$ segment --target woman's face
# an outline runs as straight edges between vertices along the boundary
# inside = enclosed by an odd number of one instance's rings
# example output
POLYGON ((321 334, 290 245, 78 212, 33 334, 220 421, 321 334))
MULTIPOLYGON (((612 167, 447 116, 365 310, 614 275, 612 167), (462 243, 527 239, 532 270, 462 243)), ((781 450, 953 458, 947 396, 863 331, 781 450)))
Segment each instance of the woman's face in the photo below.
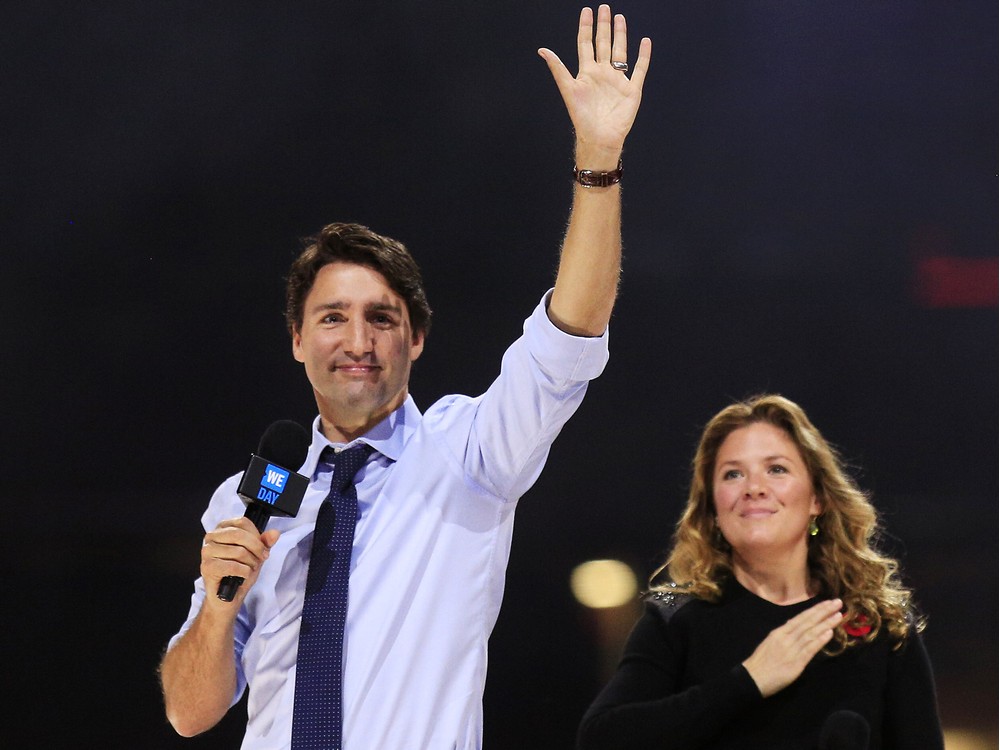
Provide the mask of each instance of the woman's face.
POLYGON ((810 517, 819 515, 822 509, 813 490, 812 479, 797 447, 784 430, 766 423, 756 423, 731 432, 722 443, 717 455, 713 475, 713 500, 719 529, 736 554, 748 560, 781 559, 789 555, 805 564, 810 517))

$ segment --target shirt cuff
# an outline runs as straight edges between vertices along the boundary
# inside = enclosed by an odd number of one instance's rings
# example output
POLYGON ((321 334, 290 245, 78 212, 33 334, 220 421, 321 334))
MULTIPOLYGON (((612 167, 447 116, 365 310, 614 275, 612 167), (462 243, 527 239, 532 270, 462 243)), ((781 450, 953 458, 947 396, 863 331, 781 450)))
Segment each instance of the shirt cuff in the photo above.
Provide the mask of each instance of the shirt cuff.
POLYGON ((524 325, 524 333, 530 352, 542 368, 553 376, 581 382, 596 378, 603 372, 609 357, 609 329, 605 330, 601 336, 593 337, 576 336, 562 331, 551 321, 546 312, 553 290, 549 289, 524 325))

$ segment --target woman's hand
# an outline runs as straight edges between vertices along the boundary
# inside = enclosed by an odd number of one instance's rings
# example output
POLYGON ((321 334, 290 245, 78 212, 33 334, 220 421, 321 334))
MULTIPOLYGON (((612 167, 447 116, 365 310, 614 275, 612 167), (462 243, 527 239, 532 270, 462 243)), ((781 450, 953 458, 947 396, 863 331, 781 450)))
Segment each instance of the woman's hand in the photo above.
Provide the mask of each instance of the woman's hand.
POLYGON ((809 662, 833 637, 834 628, 840 623, 842 602, 838 599, 818 603, 769 633, 753 653, 743 664, 765 699, 790 685, 799 677, 809 662))

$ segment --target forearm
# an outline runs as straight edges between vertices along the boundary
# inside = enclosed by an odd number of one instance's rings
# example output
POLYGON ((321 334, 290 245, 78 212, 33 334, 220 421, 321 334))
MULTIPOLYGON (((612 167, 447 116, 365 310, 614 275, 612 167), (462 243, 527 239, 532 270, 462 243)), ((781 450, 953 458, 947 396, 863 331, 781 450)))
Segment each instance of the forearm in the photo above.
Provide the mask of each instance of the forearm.
MULTIPOLYGON (((609 173, 616 169, 624 143, 635 119, 651 54, 651 40, 642 38, 630 79, 624 73, 629 69, 626 21, 621 14, 612 17, 609 5, 601 4, 596 17, 588 7, 581 11, 577 37, 577 50, 580 68, 576 77, 572 76, 555 53, 543 47, 539 53, 547 63, 566 106, 576 134, 576 165, 578 169, 609 173)), ((550 319, 563 330, 574 335, 599 336, 607 328, 618 287, 621 251, 621 220, 620 187, 616 184, 605 187, 575 187, 573 208, 563 247, 555 289, 549 308, 550 319)))
MULTIPOLYGON (((608 326, 619 283, 621 260, 621 210, 620 185, 588 188, 575 184, 573 206, 561 253, 559 269, 549 309, 549 318, 561 329, 574 335, 589 336, 601 335, 608 326)), ((617 165, 621 148, 604 148, 579 142, 576 152, 576 163, 579 168, 597 171, 613 171, 617 165)))
POLYGON ((167 717, 174 729, 183 736, 190 737, 210 729, 221 720, 231 705, 237 682, 234 655, 234 620, 228 613, 215 611, 209 602, 194 620, 190 628, 165 655, 160 666, 160 676, 167 717))
POLYGON ((554 325, 546 311, 552 296, 547 294, 525 322, 523 335, 504 353, 499 375, 482 396, 465 406, 468 399, 458 398, 443 412, 435 407, 425 414, 424 425, 440 425, 439 434, 456 460, 462 464, 467 477, 496 497, 511 501, 521 497, 537 479, 554 440, 583 400, 588 382, 601 374, 608 360, 607 337, 584 337, 569 335, 554 325))
POLYGON ((578 735, 578 750, 628 750, 639 747, 655 747, 672 750, 692 750, 703 747, 743 713, 762 700, 743 669, 735 669, 728 674, 704 684, 658 698, 651 697, 651 684, 660 677, 653 672, 645 678, 620 673, 583 717, 578 735))

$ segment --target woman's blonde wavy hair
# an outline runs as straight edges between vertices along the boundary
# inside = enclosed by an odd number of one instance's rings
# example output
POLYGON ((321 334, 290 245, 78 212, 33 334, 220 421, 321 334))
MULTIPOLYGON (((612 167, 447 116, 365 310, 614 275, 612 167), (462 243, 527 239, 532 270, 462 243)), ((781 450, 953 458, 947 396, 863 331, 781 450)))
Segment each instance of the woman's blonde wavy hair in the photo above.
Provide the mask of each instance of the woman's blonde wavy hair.
POLYGON ((819 583, 821 597, 842 599, 846 612, 843 624, 862 622, 872 628, 863 639, 851 638, 841 624, 826 650, 833 655, 862 640, 872 641, 884 627, 899 646, 905 639, 911 626, 922 631, 923 621, 911 613, 911 591, 900 583, 897 561, 880 553, 875 547, 880 527, 875 509, 846 471, 837 452, 831 447, 797 404, 780 395, 764 394, 730 405, 713 417, 706 425, 693 460, 691 485, 687 505, 675 529, 673 548, 667 560, 650 578, 651 591, 678 591, 669 582, 702 599, 716 602, 721 594, 720 583, 732 574, 731 550, 717 529, 713 500, 713 478, 717 454, 725 438, 734 431, 761 422, 780 428, 794 441, 808 469, 823 512, 817 520, 819 535, 809 537, 808 564, 812 578, 819 583), (665 570, 669 583, 655 585, 665 570))

